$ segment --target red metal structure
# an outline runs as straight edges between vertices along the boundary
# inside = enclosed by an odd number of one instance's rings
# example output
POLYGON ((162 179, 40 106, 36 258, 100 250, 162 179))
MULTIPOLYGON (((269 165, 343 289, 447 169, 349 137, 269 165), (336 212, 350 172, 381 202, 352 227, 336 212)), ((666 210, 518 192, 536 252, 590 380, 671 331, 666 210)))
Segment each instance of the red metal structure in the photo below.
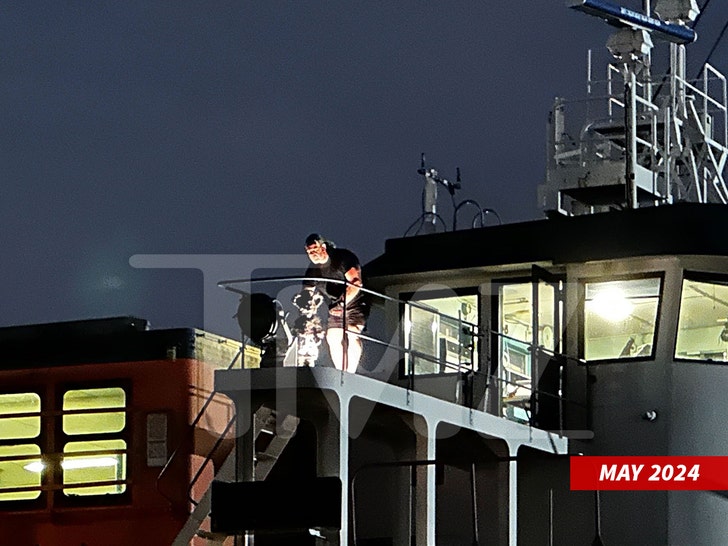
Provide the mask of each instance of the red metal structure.
POLYGON ((235 416, 230 400, 213 392, 213 370, 241 365, 240 343, 194 329, 150 330, 146 321, 131 317, 3 328, 0 335, 0 544, 11 546, 113 546, 172 544, 215 472, 230 452, 229 428, 235 416))

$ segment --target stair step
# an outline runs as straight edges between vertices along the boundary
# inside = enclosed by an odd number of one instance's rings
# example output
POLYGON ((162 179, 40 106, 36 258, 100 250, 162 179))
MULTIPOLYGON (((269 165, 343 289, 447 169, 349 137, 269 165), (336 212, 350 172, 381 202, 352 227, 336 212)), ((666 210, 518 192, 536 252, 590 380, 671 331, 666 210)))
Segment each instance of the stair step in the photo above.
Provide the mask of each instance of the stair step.
POLYGON ((256 460, 255 471, 256 481, 261 481, 265 480, 283 452, 296 431, 299 423, 300 419, 291 415, 287 415, 282 422, 274 428, 275 434, 271 439, 265 449, 256 453, 256 460))
POLYGON ((200 529, 196 533, 197 536, 206 540, 213 544, 223 544, 228 537, 228 535, 221 533, 216 533, 200 529))
MULTIPOLYGON (((257 451, 255 455, 255 481, 262 481, 266 479, 297 430, 300 420, 297 416, 287 415, 279 422, 277 411, 262 405, 254 414, 254 428, 253 435, 255 440, 264 435, 260 443, 266 447, 257 451)), ((208 489, 193 510, 183 528, 175 539, 173 546, 187 546, 194 535, 207 540, 210 545, 223 545, 230 536, 220 533, 214 533, 199 528, 210 512, 210 489, 208 489)), ((232 472, 230 467, 234 462, 234 457, 229 457, 233 452, 225 452, 225 457, 219 466, 214 467, 222 469, 227 473, 232 472)))

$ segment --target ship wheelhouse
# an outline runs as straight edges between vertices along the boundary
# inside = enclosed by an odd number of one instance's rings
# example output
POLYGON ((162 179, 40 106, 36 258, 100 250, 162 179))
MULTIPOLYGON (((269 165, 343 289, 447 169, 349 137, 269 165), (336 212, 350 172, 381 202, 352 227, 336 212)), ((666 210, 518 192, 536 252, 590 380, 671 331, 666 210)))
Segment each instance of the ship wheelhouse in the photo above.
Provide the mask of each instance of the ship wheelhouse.
MULTIPOLYGON (((368 265, 369 283, 393 297, 405 297, 423 286, 449 287, 453 298, 478 308, 479 343, 475 405, 482 411, 569 437, 569 454, 616 455, 723 455, 728 449, 728 442, 719 435, 722 393, 728 386, 728 319, 728 245, 718 234, 728 215, 725 205, 681 204, 578 216, 553 216, 547 220, 387 241, 385 253, 368 265), (475 294, 475 300, 465 300, 461 294, 475 294)), ((716 492, 622 492, 602 492, 599 511, 605 543, 636 544, 718 544, 726 529, 715 523, 725 500, 716 492), (635 525, 629 514, 640 513, 640 526, 635 525), (686 521, 686 513, 697 519, 695 524, 686 521)), ((525 450, 518 463, 518 544, 539 544, 545 536, 560 537, 555 543, 582 543, 594 537, 594 526, 583 522, 594 518, 594 494, 568 490, 568 462, 537 451, 525 450)), ((418 385, 432 395, 457 401, 456 381, 422 374, 418 385)))
MULTIPOLYGON (((364 357, 356 374, 321 366, 287 366, 275 356, 269 368, 247 338, 243 360, 239 342, 192 330, 147 331, 144 321, 122 319, 0 329, 0 343, 7 362, 2 371, 0 461, 0 507, 7 530, 20 524, 27 540, 62 546, 116 529, 121 543, 151 533, 128 521, 157 521, 156 530, 177 545, 353 544, 357 545, 542 544, 547 536, 557 544, 592 542, 597 518, 605 544, 719 544, 728 531, 721 517, 726 496, 710 491, 605 491, 600 493, 569 490, 569 459, 579 455, 721 455, 728 451, 728 440, 721 435, 723 395, 728 385, 728 244, 718 236, 728 214, 724 205, 682 204, 579 216, 556 216, 540 221, 388 240, 383 254, 365 266, 366 285, 376 300, 363 338, 364 357), (88 470, 63 464, 70 460, 98 462, 88 470), (60 521, 68 532, 56 533, 60 521)), ((282 302, 293 292, 276 288, 282 302)))
POLYGON ((287 532, 300 541, 308 529, 312 543, 362 544, 541 544, 549 536, 558 544, 592 541, 597 517, 606 541, 627 544, 680 544, 685 536, 699 536, 712 545, 725 530, 715 523, 724 498, 713 492, 602 492, 598 499, 593 492, 569 490, 569 457, 581 455, 719 455, 728 448, 714 433, 721 427, 714 407, 727 385, 728 337, 726 333, 728 246, 719 238, 700 235, 718 232, 727 215, 724 205, 682 204, 579 216, 556 216, 540 221, 389 240, 382 255, 365 266, 366 285, 376 303, 364 334, 364 356, 356 375, 326 367, 289 367, 282 363, 266 369, 218 371, 215 386, 233 400, 238 410, 237 476, 222 477, 212 496, 212 523, 215 530, 277 544, 287 532), (283 434, 299 453, 308 453, 308 469, 302 472, 289 460, 260 475, 258 412, 269 408, 280 417, 295 414, 296 425, 283 434), (252 509, 245 515, 227 509, 255 489, 274 498, 284 490, 300 501, 313 490, 328 491, 318 513, 292 520, 278 510, 273 536, 265 509, 252 509), (643 513, 639 527, 628 517, 637 511, 643 513), (341 489, 330 487, 329 477, 337 479, 341 489))
POLYGON ((240 298, 237 316, 243 343, 195 330, 147 331, 146 321, 118 319, 0 329, 4 364, 0 369, 0 533, 20 544, 55 546, 146 544, 249 546, 283 545, 382 546, 540 545, 544 544, 723 545, 728 534, 725 491, 570 491, 570 458, 582 455, 725 455, 728 451, 723 418, 728 377, 728 242, 721 236, 728 217, 728 187, 722 175, 728 158, 728 83, 707 61, 696 80, 688 79, 685 48, 696 36, 688 26, 699 14, 695 0, 659 0, 644 5, 644 15, 603 0, 569 0, 570 7, 605 19, 618 28, 606 44, 612 58, 603 81, 593 77, 590 53, 586 101, 557 99, 550 117, 546 176, 538 195, 547 220, 484 227, 487 209, 468 199, 454 206, 452 232, 436 233, 438 185, 453 197, 461 186, 421 163, 423 213, 415 224, 428 234, 388 240, 383 254, 364 267, 365 291, 373 307, 365 331, 353 333, 364 346, 357 373, 347 371, 347 355, 336 370, 325 350, 299 353, 288 320, 302 278, 245 279, 218 283, 240 298), (669 70, 661 77, 653 72, 653 39, 669 41, 669 70), (456 230, 462 205, 477 205, 480 229, 456 230))

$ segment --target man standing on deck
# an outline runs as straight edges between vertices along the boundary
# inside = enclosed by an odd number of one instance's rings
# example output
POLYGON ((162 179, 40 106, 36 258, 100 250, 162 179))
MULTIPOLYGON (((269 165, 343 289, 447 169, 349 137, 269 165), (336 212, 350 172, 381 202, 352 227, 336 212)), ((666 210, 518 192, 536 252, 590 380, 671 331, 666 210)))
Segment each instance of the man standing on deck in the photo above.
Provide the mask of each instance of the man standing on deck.
POLYGON ((308 278, 329 279, 342 282, 317 282, 312 280, 304 282, 304 290, 294 299, 294 303, 306 294, 305 301, 315 301, 315 293, 319 292, 323 294, 329 305, 326 339, 333 364, 336 368, 355 373, 362 353, 362 345, 358 334, 363 331, 369 312, 367 299, 362 291, 361 265, 357 256, 349 250, 338 248, 318 234, 314 232, 305 239, 305 250, 312 263, 304 274, 308 278), (345 360, 343 347, 348 347, 345 360))

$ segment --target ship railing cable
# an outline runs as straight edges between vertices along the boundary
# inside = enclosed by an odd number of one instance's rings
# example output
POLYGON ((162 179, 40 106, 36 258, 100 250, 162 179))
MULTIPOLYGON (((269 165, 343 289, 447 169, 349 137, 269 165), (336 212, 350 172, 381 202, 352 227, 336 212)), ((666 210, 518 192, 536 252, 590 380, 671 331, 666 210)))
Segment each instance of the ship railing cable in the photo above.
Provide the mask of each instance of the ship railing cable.
MULTIPOLYGON (((327 283, 343 285, 354 285, 345 280, 316 277, 302 276, 281 276, 277 277, 268 277, 248 278, 218 281, 217 285, 229 291, 240 294, 250 294, 249 290, 245 290, 235 287, 236 284, 246 285, 259 284, 312 282, 310 283, 327 283)), ((383 301, 408 305, 417 308, 435 313, 441 316, 450 316, 440 312, 427 305, 411 300, 401 300, 385 294, 374 291, 363 286, 357 286, 361 292, 369 294, 383 301)))
POLYGON ((187 494, 188 500, 192 505, 197 506, 200 502, 193 498, 192 494, 195 486, 200 478, 201 478, 208 464, 212 461, 215 454, 222 444, 230 431, 235 421, 235 415, 233 415, 219 435, 210 451, 191 480, 187 490, 187 494))
MULTIPOLYGON (((437 356, 392 342, 383 340, 365 333, 349 329, 345 325, 344 330, 347 334, 394 352, 406 355, 408 360, 404 375, 407 380, 408 390, 414 390, 414 379, 417 374, 413 363, 415 358, 423 360, 437 366, 442 370, 447 370, 451 373, 479 373, 474 371, 472 365, 465 365, 460 362, 454 363, 445 361, 437 356)), ((323 279, 319 277, 287 276, 285 277, 269 277, 238 279, 219 281, 218 285, 231 292, 243 295, 249 294, 250 290, 240 288, 239 285, 248 286, 254 284, 276 284, 298 282, 318 283, 323 282, 344 285, 352 284, 347 281, 336 279, 323 279)), ((445 317, 451 320, 458 320, 457 318, 438 311, 430 306, 411 300, 401 300, 364 287, 358 287, 359 291, 374 297, 382 302, 421 310, 430 313, 434 316, 445 317)), ((469 328, 473 331, 477 331, 477 324, 460 321, 463 327, 469 328)), ((347 339, 346 334, 342 339, 347 339)))
MULTIPOLYGON (((497 392, 501 394, 500 403, 503 412, 512 407, 519 407, 526 412, 528 423, 538 428, 542 428, 568 436, 591 437, 591 425, 588 420, 591 392, 590 388, 591 382, 590 364, 587 360, 566 355, 541 345, 534 347, 532 343, 496 330, 489 330, 489 334, 495 345, 500 345, 506 342, 522 349, 522 353, 529 355, 528 372, 514 371, 513 367, 503 362, 505 351, 501 356, 499 365, 492 368, 490 379, 498 387, 497 392), (583 395, 581 399, 567 395, 566 374, 567 368, 583 375, 583 395), (550 403, 558 405, 556 414, 558 427, 549 427, 538 421, 539 416, 533 410, 550 403), (566 407, 572 416, 578 411, 584 415, 583 421, 572 417, 570 424, 580 426, 575 430, 566 430, 566 407), (533 376, 534 363, 538 376, 533 376), (502 395, 510 390, 510 394, 502 395), (526 391, 519 395, 518 391, 526 391), (548 373, 546 367, 551 367, 548 373)), ((554 415, 554 411, 546 413, 546 420, 554 415)), ((522 420, 513 416, 514 421, 522 420)), ((509 414, 503 417, 510 418, 509 414)))
MULTIPOLYGON (((571 400, 566 398, 564 367, 568 364, 584 365, 588 381, 588 362, 551 351, 542 346, 534 347, 529 343, 493 330, 484 330, 478 325, 444 313, 426 304, 413 300, 404 300, 389 296, 364 287, 359 287, 360 291, 377 299, 380 307, 391 306, 400 317, 396 325, 385 328, 382 337, 373 336, 366 330, 362 332, 345 329, 347 333, 369 344, 372 349, 375 345, 387 355, 385 366, 395 365, 399 372, 393 382, 404 386, 409 393, 416 391, 420 376, 429 378, 436 376, 457 378, 458 388, 454 401, 475 410, 493 413, 506 418, 506 406, 514 401, 501 399, 491 405, 487 401, 493 390, 499 393, 505 392, 506 388, 528 390, 528 396, 524 395, 523 406, 529 405, 533 401, 543 406, 550 402, 558 406, 558 417, 553 430, 564 434, 566 408, 578 408, 586 414, 589 392, 588 383, 585 388, 586 396, 585 400, 571 400), (492 344, 498 344, 500 338, 521 344, 526 352, 562 362, 558 370, 558 387, 549 389, 539 388, 539 377, 532 378, 529 385, 516 381, 503 372, 502 361, 495 366, 484 365, 478 370, 478 359, 489 363, 493 357, 475 346, 485 336, 489 337, 492 344), (446 319, 458 325, 459 340, 470 339, 470 342, 459 342, 457 362, 447 360, 440 355, 420 350, 409 341, 404 309, 409 308, 428 312, 439 320, 446 319), (482 399, 476 399, 476 381, 483 387, 482 399), (428 373, 420 371, 429 364, 428 373)), ((253 286, 265 285, 269 287, 294 283, 319 283, 323 282, 346 285, 347 281, 303 276, 283 277, 265 277, 225 280, 218 282, 218 286, 237 294, 249 294, 253 286)), ((534 426, 534 417, 530 414, 527 423, 534 426)), ((588 423, 584 423, 588 433, 588 423)))

